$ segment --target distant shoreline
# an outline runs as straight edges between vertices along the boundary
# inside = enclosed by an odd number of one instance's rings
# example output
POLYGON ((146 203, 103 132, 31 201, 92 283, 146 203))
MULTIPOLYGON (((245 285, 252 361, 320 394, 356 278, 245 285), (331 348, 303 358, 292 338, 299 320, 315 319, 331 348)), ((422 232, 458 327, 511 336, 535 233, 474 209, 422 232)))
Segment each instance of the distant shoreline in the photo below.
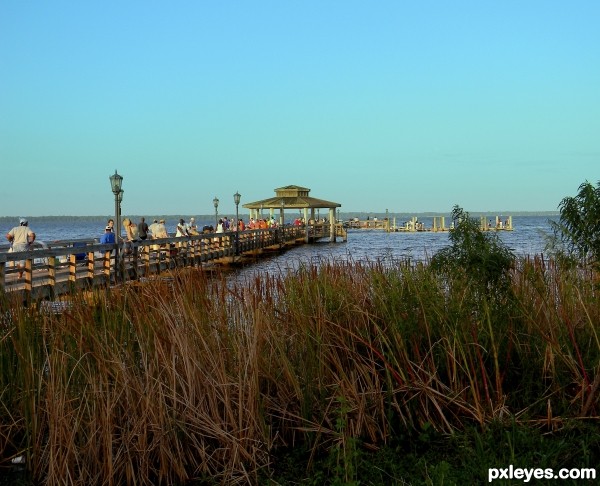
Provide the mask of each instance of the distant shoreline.
MULTIPOLYGON (((68 215, 54 216, 48 215, 44 216, 40 216, 18 215, 20 216, 0 216, 0 223, 9 221, 12 222, 17 221, 21 217, 26 217, 33 221, 79 221, 83 220, 90 221, 105 221, 110 218, 114 218, 114 215, 104 215, 72 216, 68 215)), ((475 217, 484 215, 513 216, 556 216, 560 215, 560 211, 473 211, 468 213, 475 217)), ((124 213, 123 217, 129 217, 135 220, 144 217, 147 221, 157 218, 174 219, 195 217, 198 220, 209 220, 214 219, 215 214, 196 215, 192 214, 158 215, 133 215, 124 213)), ((339 212, 342 220, 358 217, 362 219, 375 217, 382 218, 386 216, 386 212, 360 211, 339 212)), ((421 217, 446 216, 450 216, 451 212, 388 212, 388 217, 393 218, 412 216, 421 217)), ((296 210, 290 209, 288 214, 296 214, 296 210)), ((225 216, 229 216, 232 214, 226 212, 218 214, 225 216)), ((327 216, 326 210, 322 210, 323 216, 327 216)), ((241 217, 247 218, 247 214, 240 214, 241 217)))

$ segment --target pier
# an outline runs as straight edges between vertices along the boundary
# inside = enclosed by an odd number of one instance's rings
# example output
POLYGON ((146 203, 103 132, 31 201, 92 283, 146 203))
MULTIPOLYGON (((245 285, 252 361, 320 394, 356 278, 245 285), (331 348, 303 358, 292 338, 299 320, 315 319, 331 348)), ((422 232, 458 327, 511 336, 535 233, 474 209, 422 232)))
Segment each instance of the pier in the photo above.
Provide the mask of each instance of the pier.
POLYGON ((341 224, 317 224, 302 226, 286 226, 268 229, 256 229, 237 232, 207 233, 186 237, 172 237, 139 241, 131 254, 127 254, 119 244, 119 258, 115 259, 117 244, 100 244, 95 240, 60 241, 49 244, 47 249, 18 252, 0 252, 0 292, 21 292, 26 299, 52 299, 77 289, 87 289, 100 286, 117 285, 153 276, 168 275, 173 269, 188 267, 203 271, 224 266, 249 264, 264 256, 284 251, 298 245, 310 243, 323 238, 329 238, 332 232, 345 240, 346 233, 341 224), (19 278, 15 262, 24 261, 23 277, 19 278))
MULTIPOLYGON (((0 252, 0 292, 21 292, 25 299, 54 299, 61 295, 78 289, 121 284, 167 273, 176 268, 190 267, 204 270, 222 265, 241 265, 250 263, 265 255, 281 252, 296 245, 307 244, 325 238, 334 243, 338 237, 345 242, 348 234, 342 224, 336 222, 335 211, 342 204, 309 196, 310 189, 295 184, 275 189, 275 196, 243 205, 250 210, 251 218, 263 219, 263 210, 267 210, 274 225, 263 228, 251 227, 243 231, 207 232, 186 236, 141 240, 135 242, 133 250, 120 242, 113 244, 101 244, 97 240, 57 241, 49 244, 46 248, 17 252, 0 252), (315 221, 315 209, 324 208, 329 209, 330 217, 328 222, 315 221), (285 225, 285 210, 300 213, 293 225, 285 225), (275 211, 279 211, 279 223, 275 223, 275 211)), ((115 197, 115 233, 121 238, 121 204, 123 196, 122 183, 123 177, 116 173, 109 177, 112 191, 115 197)), ((236 191, 234 198, 236 209, 236 229, 238 222, 238 211, 241 195, 236 191)), ((215 196, 213 201, 215 208, 215 228, 217 227, 219 199, 215 196)))
MULTIPOLYGON (((436 216, 430 217, 431 221, 430 225, 426 226, 424 222, 418 220, 415 215, 408 220, 397 226, 397 218, 372 219, 364 220, 355 219, 347 221, 343 224, 345 228, 367 230, 381 230, 389 232, 406 232, 410 233, 421 232, 446 232, 453 228, 453 223, 446 227, 446 216, 436 216)), ((480 216, 480 231, 513 231, 512 215, 504 219, 496 215, 494 219, 490 219, 486 216, 480 216)))

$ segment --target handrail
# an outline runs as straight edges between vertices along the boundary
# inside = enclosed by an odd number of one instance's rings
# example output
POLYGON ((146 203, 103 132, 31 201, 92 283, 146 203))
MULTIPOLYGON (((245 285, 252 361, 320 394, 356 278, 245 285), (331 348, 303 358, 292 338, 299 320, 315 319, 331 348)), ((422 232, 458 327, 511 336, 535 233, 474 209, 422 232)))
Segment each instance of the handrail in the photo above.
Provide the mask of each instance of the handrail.
POLYGON ((270 247, 281 248, 287 243, 305 239, 306 228, 291 226, 278 228, 245 230, 238 233, 231 231, 223 233, 204 233, 187 237, 173 237, 136 241, 130 254, 127 253, 127 245, 122 243, 118 246, 121 257, 119 262, 115 262, 117 244, 87 243, 81 246, 74 246, 73 241, 53 242, 51 248, 17 252, 0 252, 0 291, 22 290, 30 294, 34 291, 52 296, 65 292, 74 286, 84 286, 122 282, 153 274, 157 274, 181 266, 198 266, 208 262, 234 262, 236 258, 270 247), (23 278, 17 278, 18 271, 14 262, 24 262, 23 278), (115 275, 115 268, 119 269, 119 275, 115 275), (236 245, 236 234, 239 238, 236 245))

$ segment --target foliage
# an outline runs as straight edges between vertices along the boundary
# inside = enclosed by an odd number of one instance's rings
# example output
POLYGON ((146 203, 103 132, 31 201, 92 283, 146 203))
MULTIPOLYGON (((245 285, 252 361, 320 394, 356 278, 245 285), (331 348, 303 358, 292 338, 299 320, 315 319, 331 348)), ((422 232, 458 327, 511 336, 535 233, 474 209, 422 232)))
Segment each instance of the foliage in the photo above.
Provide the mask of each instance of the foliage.
POLYGON ((584 264, 588 264, 596 267, 600 267, 600 180, 595 187, 590 182, 586 181, 580 185, 576 196, 564 198, 559 205, 560 217, 558 222, 550 221, 554 231, 555 243, 558 248, 555 252, 562 257, 571 258, 584 264))
MULTIPOLYGON (((301 471, 290 477, 290 484, 378 484, 409 479, 414 484, 471 484, 485 463, 500 466, 513 457, 534 459, 535 443, 526 443, 527 433, 512 433, 513 422, 521 430, 556 432, 570 422, 595 424, 600 410, 600 311, 597 288, 587 272, 572 272, 537 259, 516 262, 505 276, 512 300, 510 313, 489 305, 489 298, 466 278, 453 280, 451 290, 428 265, 390 267, 349 261, 309 264, 284 275, 258 274, 248 282, 232 281, 187 270, 130 285, 70 296, 73 305, 61 314, 46 314, 37 306, 0 298, 0 313, 7 316, 0 329, 0 467, 10 467, 10 458, 25 455, 28 472, 36 483, 107 484, 205 484, 209 477, 217 484, 264 483, 292 467, 282 456, 298 450, 301 471), (481 462, 491 452, 498 453, 497 462, 481 462), (486 437, 469 435, 472 427, 486 437)), ((600 449, 586 438, 584 443, 590 452, 600 449)))
POLYGON ((451 245, 441 250, 432 257, 431 264, 433 269, 455 276, 461 274, 488 291, 502 289, 508 284, 508 273, 514 259, 514 255, 510 251, 501 241, 495 232, 485 232, 480 229, 479 223, 460 207, 454 206, 452 213, 454 228, 450 230, 449 237, 451 245))
MULTIPOLYGON (((418 431, 395 439, 375 451, 361 448, 357 451, 356 463, 357 473, 361 485, 406 485, 419 486, 481 484, 488 483, 488 468, 507 467, 512 464, 514 468, 596 468, 600 457, 600 440, 598 424, 565 423, 560 430, 548 431, 515 423, 493 422, 483 430, 470 425, 450 435, 436 433, 427 423, 418 431)), ((299 447, 279 452, 274 458, 274 471, 270 478, 265 478, 264 483, 272 485, 327 485, 340 484, 331 474, 327 457, 318 458, 310 469, 306 469, 308 452, 299 447)), ((561 484, 579 484, 581 480, 575 481, 561 481, 561 484)), ((497 484, 507 484, 499 480, 497 484)))

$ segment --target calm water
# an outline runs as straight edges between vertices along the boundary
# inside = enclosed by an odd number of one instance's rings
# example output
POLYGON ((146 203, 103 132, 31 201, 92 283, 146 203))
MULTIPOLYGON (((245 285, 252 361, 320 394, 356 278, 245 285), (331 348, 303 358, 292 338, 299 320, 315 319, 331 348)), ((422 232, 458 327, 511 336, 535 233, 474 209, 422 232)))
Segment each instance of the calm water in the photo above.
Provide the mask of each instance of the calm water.
MULTIPOLYGON (((432 233, 426 232, 416 233, 388 232, 372 230, 348 230, 348 241, 344 243, 330 243, 325 241, 310 245, 303 245, 292 249, 280 255, 260 261, 240 271, 240 277, 250 277, 257 272, 279 272, 297 268, 303 262, 317 262, 322 259, 352 261, 377 261, 386 264, 391 264, 400 259, 409 258, 414 261, 423 260, 449 245, 448 233, 432 233)), ((545 237, 551 233, 548 216, 523 216, 513 218, 514 232, 502 231, 498 233, 502 241, 518 256, 533 255, 543 253, 545 248, 545 237)), ((431 218, 419 218, 427 227, 431 227, 431 218)))
MULTIPOLYGON (((415 233, 388 233, 378 230, 349 230, 347 243, 329 243, 325 241, 312 245, 304 245, 294 248, 286 253, 263 260, 241 271, 244 274, 268 271, 274 272, 296 268, 302 262, 317 262, 321 259, 335 260, 374 261, 389 263, 402 259, 423 260, 449 244, 448 233, 431 233, 427 232, 415 233)), ((69 239, 98 238, 103 232, 107 220, 99 218, 29 218, 30 226, 37 235, 37 239, 46 242, 69 239)), ((497 234, 518 256, 541 254, 545 247, 544 235, 550 234, 549 216, 513 216, 513 232, 502 231, 497 234)), ((4 236, 17 222, 2 220, 0 224, 0 231, 4 236)), ((174 233, 177 218, 167 218, 167 230, 174 233)), ((419 217, 426 227, 431 227, 431 218, 419 217)), ((214 224, 214 220, 198 221, 199 228, 205 224, 214 224)), ((398 217, 397 224, 403 224, 402 220, 398 217)))

